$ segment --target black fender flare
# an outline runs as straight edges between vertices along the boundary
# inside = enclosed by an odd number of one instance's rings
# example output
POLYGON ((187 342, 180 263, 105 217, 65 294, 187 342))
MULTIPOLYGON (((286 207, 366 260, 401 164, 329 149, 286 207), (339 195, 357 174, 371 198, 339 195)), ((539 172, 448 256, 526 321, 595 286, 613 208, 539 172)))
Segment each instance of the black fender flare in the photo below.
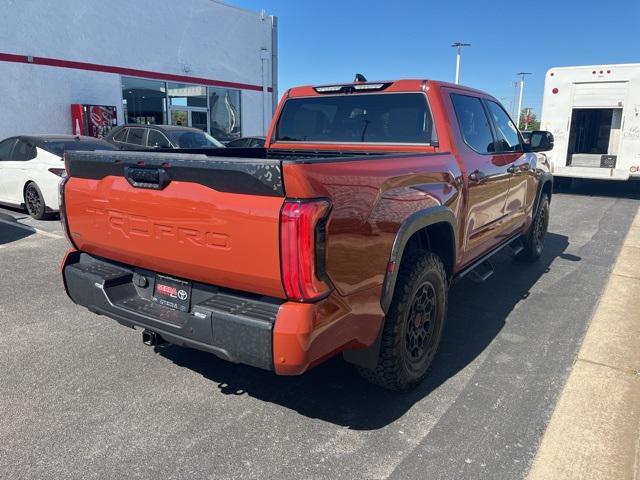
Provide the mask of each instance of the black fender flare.
MULTIPOLYGON (((457 248, 458 242, 456 226, 457 222, 453 211, 446 206, 440 205, 415 212, 406 219, 400 227, 395 237, 390 256, 388 265, 394 263, 395 267, 391 272, 387 270, 382 288, 381 301, 381 306, 385 314, 386 314, 391 303, 394 291, 401 260, 407 243, 413 234, 422 229, 438 223, 447 223, 451 228, 453 241, 453 255, 454 263, 457 256, 457 248)), ((452 271, 454 266, 450 266, 452 271)))
POLYGON ((538 183, 533 213, 533 218, 537 214, 541 199, 544 188, 544 186, 548 183, 552 184, 550 186, 549 201, 551 201, 551 197, 553 190, 553 177, 552 173, 548 172, 544 172, 540 175, 538 183))
MULTIPOLYGON (((393 295, 401 260, 407 243, 413 234, 426 227, 439 223, 447 223, 451 228, 454 241, 452 246, 454 263, 457 253, 457 222, 454 214, 447 206, 439 205, 416 212, 409 216, 403 223, 396 234, 390 255, 389 262, 395 262, 395 267, 391 273, 387 270, 383 285, 380 303, 385 315, 388 311, 393 295)), ((369 369, 374 369, 377 363, 381 345, 382 332, 384 327, 382 325, 376 339, 370 347, 363 349, 343 351, 343 357, 348 362, 369 369)), ((450 269, 453 271, 453 264, 450 269)))

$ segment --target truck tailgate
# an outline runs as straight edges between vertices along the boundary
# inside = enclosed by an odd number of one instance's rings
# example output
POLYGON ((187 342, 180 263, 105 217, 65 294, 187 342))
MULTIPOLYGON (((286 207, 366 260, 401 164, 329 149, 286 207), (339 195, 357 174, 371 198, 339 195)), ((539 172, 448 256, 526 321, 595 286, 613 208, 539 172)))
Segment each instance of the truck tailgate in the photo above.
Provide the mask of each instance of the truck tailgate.
POLYGON ((280 267, 279 226, 280 211, 284 200, 280 162, 276 160, 211 157, 203 155, 144 152, 69 152, 66 156, 68 177, 64 189, 64 212, 70 237, 77 248, 93 255, 189 280, 276 297, 284 297, 280 267))

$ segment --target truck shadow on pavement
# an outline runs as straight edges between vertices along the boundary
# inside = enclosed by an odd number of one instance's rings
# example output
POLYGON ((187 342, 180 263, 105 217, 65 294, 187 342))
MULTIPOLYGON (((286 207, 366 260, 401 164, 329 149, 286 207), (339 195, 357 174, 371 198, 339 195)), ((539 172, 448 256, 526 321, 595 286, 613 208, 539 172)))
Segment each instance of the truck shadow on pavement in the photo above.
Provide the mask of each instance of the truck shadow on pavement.
POLYGON ((623 198, 636 200, 640 199, 640 180, 615 181, 609 180, 573 179, 571 186, 558 182, 554 187, 554 192, 575 195, 579 195, 600 197, 623 198))
POLYGON ((249 367, 228 363, 204 352, 171 346, 160 348, 158 352, 178 365, 196 371, 216 384, 221 393, 231 395, 249 395, 262 401, 271 402, 296 411, 302 415, 358 430, 373 430, 382 428, 401 417, 414 405, 462 370, 487 348, 502 329, 509 314, 519 302, 528 297, 531 288, 551 267, 557 257, 572 261, 581 261, 580 257, 564 253, 569 244, 568 237, 550 232, 546 240, 544 254, 540 261, 529 265, 515 262, 506 254, 498 254, 495 259, 496 273, 483 284, 464 279, 454 285, 451 289, 447 322, 440 348, 428 377, 417 389, 406 394, 393 393, 374 386, 361 379, 353 367, 338 357, 334 358, 299 377, 279 377, 272 373, 249 367))
POLYGON ((25 238, 34 234, 36 231, 31 231, 18 223, 17 219, 9 215, 0 213, 0 245, 8 244, 25 238), (12 223, 17 225, 15 226, 11 225, 12 223))

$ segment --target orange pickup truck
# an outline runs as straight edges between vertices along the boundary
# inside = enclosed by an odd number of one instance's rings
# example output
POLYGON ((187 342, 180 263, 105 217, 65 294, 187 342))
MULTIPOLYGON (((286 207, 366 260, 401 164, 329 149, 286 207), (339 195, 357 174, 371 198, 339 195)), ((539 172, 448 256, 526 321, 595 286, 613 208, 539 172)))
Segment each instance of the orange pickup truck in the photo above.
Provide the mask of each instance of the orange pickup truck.
POLYGON ((208 351, 224 359, 290 375, 298 375, 339 352, 368 379, 391 390, 405 391, 421 381, 431 365, 445 324, 448 290, 452 281, 469 273, 483 280, 494 271, 489 257, 506 246, 521 260, 535 260, 542 254, 553 181, 541 152, 552 148, 553 138, 549 132, 534 132, 527 146, 500 102, 485 93, 461 86, 426 80, 402 80, 299 87, 286 91, 274 117, 264 148, 154 151, 150 152, 69 152, 66 156, 67 175, 61 183, 61 215, 71 246, 62 264, 65 289, 73 301, 126 326, 142 328, 145 344, 169 343, 208 351))

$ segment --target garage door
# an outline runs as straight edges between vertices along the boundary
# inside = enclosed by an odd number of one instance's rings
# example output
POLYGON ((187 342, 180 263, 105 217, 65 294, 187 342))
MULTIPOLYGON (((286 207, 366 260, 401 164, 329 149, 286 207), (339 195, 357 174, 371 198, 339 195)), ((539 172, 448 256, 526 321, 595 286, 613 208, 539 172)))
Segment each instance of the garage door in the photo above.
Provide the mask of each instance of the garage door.
POLYGON ((628 82, 602 82, 598 83, 574 83, 573 108, 588 107, 613 107, 622 106, 626 97, 627 88, 628 82))

